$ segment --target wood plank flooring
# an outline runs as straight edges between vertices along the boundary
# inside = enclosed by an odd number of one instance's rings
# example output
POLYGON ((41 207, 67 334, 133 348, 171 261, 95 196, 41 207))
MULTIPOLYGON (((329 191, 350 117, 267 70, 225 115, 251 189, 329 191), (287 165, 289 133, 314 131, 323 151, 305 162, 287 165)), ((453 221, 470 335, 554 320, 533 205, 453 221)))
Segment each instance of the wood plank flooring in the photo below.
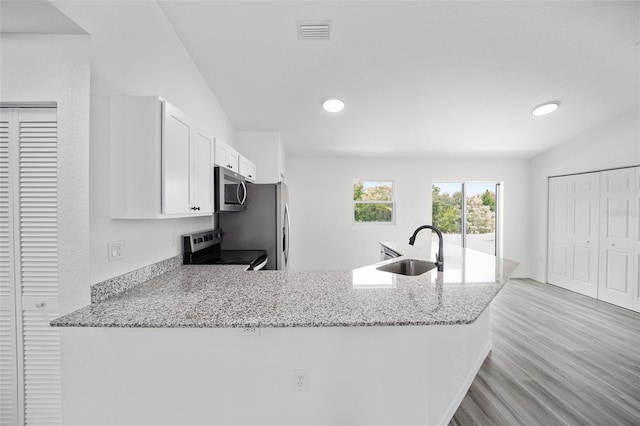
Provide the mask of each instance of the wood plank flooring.
POLYGON ((449 426, 488 425, 600 425, 605 426, 640 425, 640 314, 549 285, 530 280, 516 280, 509 282, 491 304, 492 349, 449 426))

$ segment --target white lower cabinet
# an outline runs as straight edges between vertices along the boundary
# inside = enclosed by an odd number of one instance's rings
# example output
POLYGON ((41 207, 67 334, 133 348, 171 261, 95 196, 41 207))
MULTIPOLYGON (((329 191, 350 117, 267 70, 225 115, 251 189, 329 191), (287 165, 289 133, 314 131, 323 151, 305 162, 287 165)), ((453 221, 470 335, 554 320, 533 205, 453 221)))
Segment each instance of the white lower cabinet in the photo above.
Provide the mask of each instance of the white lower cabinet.
POLYGON ((158 96, 115 96, 110 98, 110 199, 111 218, 130 219, 141 219, 208 215, 213 213, 213 185, 212 168, 214 151, 213 137, 196 125, 192 119, 175 107, 158 96))
POLYGON ((640 214, 640 167, 621 169, 559 177, 549 178, 548 282, 619 306, 640 311, 640 214))

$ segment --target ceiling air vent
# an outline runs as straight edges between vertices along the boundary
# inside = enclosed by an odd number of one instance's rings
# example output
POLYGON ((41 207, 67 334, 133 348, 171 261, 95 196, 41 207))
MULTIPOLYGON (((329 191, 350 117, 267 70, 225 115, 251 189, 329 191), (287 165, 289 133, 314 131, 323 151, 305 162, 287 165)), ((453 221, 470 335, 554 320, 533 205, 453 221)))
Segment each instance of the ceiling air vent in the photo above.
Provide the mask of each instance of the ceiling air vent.
POLYGON ((297 23, 298 31, 298 36, 299 40, 330 40, 330 23, 329 19, 324 21, 300 21, 297 23))

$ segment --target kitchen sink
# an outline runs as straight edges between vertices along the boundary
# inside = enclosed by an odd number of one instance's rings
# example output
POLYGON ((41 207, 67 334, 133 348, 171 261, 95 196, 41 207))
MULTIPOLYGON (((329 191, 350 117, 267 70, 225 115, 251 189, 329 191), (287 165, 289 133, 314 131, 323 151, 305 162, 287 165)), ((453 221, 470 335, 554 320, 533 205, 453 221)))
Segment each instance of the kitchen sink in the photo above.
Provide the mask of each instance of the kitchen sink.
POLYGON ((376 268, 377 270, 410 276, 417 276, 436 268, 436 264, 432 262, 414 259, 405 259, 387 264, 376 268))

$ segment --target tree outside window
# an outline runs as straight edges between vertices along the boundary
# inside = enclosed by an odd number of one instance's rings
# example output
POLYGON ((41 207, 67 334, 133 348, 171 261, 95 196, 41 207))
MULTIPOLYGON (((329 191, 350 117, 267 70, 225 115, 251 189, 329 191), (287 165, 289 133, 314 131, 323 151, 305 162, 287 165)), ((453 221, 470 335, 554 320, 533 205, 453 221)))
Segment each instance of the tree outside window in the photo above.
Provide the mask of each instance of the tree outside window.
POLYGON ((353 199, 354 223, 394 223, 394 220, 393 181, 355 181, 353 191, 353 199))

